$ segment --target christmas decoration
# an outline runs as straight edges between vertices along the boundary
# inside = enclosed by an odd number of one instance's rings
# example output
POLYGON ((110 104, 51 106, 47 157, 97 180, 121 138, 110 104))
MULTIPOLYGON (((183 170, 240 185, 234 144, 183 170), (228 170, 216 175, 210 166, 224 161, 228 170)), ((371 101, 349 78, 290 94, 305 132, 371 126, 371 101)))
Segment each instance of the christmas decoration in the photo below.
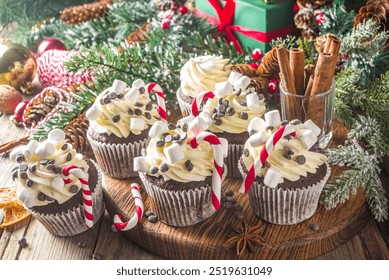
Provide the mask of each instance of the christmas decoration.
POLYGON ((324 6, 329 6, 333 4, 334 0, 297 0, 297 5, 301 8, 306 8, 315 9, 320 8, 324 6))
POLYGON ((251 54, 253 59, 259 61, 262 59, 263 55, 263 54, 262 50, 258 49, 254 49, 251 54))
POLYGON ((389 0, 368 0, 365 6, 361 7, 358 13, 355 17, 354 27, 363 22, 369 19, 373 20, 377 25, 379 25, 381 30, 385 31, 389 30, 389 0))
POLYGON ((324 19, 321 25, 319 25, 320 34, 326 34, 331 33, 336 35, 342 38, 351 31, 354 23, 354 19, 355 13, 352 9, 351 11, 346 10, 344 5, 339 4, 335 4, 331 7, 327 7, 323 8, 324 15, 324 19))
POLYGON ((12 86, 4 85, 0 85, 0 112, 4 113, 9 114, 13 113, 18 104, 23 100, 23 98, 19 92, 14 88, 12 86))
POLYGON ((29 102, 30 101, 21 101, 16 107, 14 111, 14 121, 17 123, 22 123, 23 119, 24 112, 26 107, 29 102))
POLYGON ((90 21, 97 18, 104 17, 107 15, 108 11, 107 5, 112 3, 112 0, 100 0, 97 2, 81 5, 65 8, 61 13, 60 19, 68 24, 78 24, 82 22, 90 21))
POLYGON ((149 23, 145 23, 140 27, 138 28, 126 38, 127 43, 130 44, 144 42, 148 37, 148 35, 147 35, 151 28, 150 24, 149 23))
POLYGON ((272 50, 266 53, 262 60, 261 64, 258 68, 258 71, 261 76, 268 77, 275 75, 279 72, 279 67, 277 55, 275 48, 272 49, 272 50))
POLYGON ((34 79, 36 72, 36 62, 34 57, 33 57, 28 49, 18 44, 15 44, 9 41, 0 42, 0 85, 9 85, 17 89, 22 91, 22 93, 31 93, 26 89, 30 88, 29 83, 34 79))
POLYGON ((237 64, 232 66, 231 69, 233 71, 239 72, 245 76, 251 77, 255 77, 258 76, 258 73, 256 69, 257 65, 258 64, 254 63, 256 67, 254 68, 250 65, 252 64, 237 64))
POLYGON ((186 14, 188 12, 188 8, 184 5, 183 5, 179 7, 179 12, 182 14, 186 14))
POLYGON ((38 46, 37 53, 38 57, 42 55, 45 51, 50 50, 67 50, 65 45, 64 44, 64 43, 57 39, 53 38, 46 38, 40 42, 38 46))
POLYGON ((319 26, 316 20, 315 14, 313 10, 307 8, 303 8, 299 10, 299 11, 295 16, 294 18, 295 24, 297 28, 302 29, 302 36, 308 40, 308 41, 312 41, 318 36, 319 32, 319 26))

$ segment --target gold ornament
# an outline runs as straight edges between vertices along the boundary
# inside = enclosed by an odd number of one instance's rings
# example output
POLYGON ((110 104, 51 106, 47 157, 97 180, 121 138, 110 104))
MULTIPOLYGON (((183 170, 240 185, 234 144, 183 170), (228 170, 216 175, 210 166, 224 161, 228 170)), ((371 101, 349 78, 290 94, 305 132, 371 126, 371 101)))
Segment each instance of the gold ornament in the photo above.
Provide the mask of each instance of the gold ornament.
POLYGON ((37 68, 36 60, 35 59, 28 49, 21 45, 13 43, 9 41, 0 41, 0 85, 9 85, 27 94, 31 93, 29 84, 30 85, 35 76, 37 68))

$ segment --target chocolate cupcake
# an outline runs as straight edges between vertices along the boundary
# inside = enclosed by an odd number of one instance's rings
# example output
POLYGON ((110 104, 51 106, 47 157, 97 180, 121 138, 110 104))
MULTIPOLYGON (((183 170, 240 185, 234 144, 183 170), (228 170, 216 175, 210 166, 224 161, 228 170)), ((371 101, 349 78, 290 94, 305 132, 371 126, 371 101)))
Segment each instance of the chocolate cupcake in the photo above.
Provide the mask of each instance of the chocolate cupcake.
POLYGON ((157 107, 150 98, 147 88, 148 88, 142 80, 137 80, 133 82, 132 87, 127 87, 126 83, 115 79, 112 87, 107 89, 99 95, 91 108, 87 111, 86 115, 90 122, 90 124, 87 135, 92 147, 97 161, 103 172, 108 175, 115 178, 128 178, 135 177, 139 174, 133 170, 133 158, 140 156, 141 150, 147 146, 148 140, 148 132, 151 125, 160 118, 157 107))
POLYGON ((299 223, 309 218, 315 213, 322 190, 330 175, 330 169, 327 163, 327 158, 316 144, 320 129, 310 120, 303 124, 297 120, 290 122, 281 122, 278 111, 270 111, 265 116, 266 123, 252 124, 256 129, 245 144, 244 152, 239 161, 239 168, 244 179, 241 191, 248 192, 250 205, 256 215, 262 219, 272 223, 286 225, 299 223))
POLYGON ((177 125, 173 124, 168 125, 160 121, 155 123, 150 132, 150 142, 142 157, 135 158, 134 165, 140 176, 148 194, 151 199, 151 208, 162 222, 172 226, 186 226, 193 225, 210 217, 220 206, 221 183, 226 172, 225 166, 223 166, 223 158, 227 150, 216 136, 208 132, 204 132, 197 135, 190 131, 186 123, 181 122, 177 125), (201 141, 205 136, 207 140, 201 141), (211 145, 209 141, 214 141, 211 145))
POLYGON ((48 139, 41 142, 32 140, 26 145, 14 149, 11 154, 11 160, 18 164, 12 170, 12 179, 16 182, 17 196, 22 203, 54 236, 71 236, 81 233, 98 221, 104 211, 101 176, 100 168, 92 160, 84 160, 82 154, 77 154, 70 144, 66 144, 63 130, 55 129, 49 133, 48 139))
POLYGON ((185 63, 180 72, 180 76, 181 84, 180 88, 177 92, 177 99, 183 116, 188 116, 191 112, 191 105, 194 99, 203 91, 214 91, 216 83, 227 81, 230 70, 229 60, 225 59, 221 56, 210 55, 206 55, 190 59, 189 61, 185 63))
MULTIPOLYGON (((216 88, 214 93, 214 97, 205 91, 195 100, 197 104, 201 104, 206 96, 208 99, 203 107, 199 116, 207 126, 209 131, 220 137, 225 138, 228 142, 228 156, 226 160, 228 171, 227 177, 241 177, 237 167, 237 163, 243 152, 244 143, 248 139, 251 128, 247 131, 248 126, 253 119, 262 118, 266 110, 265 99, 263 94, 255 92, 254 87, 249 87, 250 83, 250 78, 234 71, 230 74, 228 81, 216 84, 216 88)), ((197 115, 197 111, 192 114, 197 115)))

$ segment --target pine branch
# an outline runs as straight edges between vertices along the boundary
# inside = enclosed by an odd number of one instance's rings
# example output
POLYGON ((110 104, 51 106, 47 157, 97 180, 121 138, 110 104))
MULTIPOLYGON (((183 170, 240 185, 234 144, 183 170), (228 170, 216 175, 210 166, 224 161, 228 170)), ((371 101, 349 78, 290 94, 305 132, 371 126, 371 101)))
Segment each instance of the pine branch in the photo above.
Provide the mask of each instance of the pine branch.
POLYGON ((323 24, 319 25, 320 35, 325 34, 332 33, 342 38, 350 32, 353 28, 355 12, 353 11, 347 11, 344 2, 340 4, 334 4, 331 6, 327 6, 323 8, 324 12, 325 19, 323 24))
POLYGON ((274 48, 278 45, 280 45, 282 44, 289 50, 298 46, 297 37, 292 35, 288 35, 284 38, 280 37, 276 39, 273 39, 270 44, 272 48, 274 48))

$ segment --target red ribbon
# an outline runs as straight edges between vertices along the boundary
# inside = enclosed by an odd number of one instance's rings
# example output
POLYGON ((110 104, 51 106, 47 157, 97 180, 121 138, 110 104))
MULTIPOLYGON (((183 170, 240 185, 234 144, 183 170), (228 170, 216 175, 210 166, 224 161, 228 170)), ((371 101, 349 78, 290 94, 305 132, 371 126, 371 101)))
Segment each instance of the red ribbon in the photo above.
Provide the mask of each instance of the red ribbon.
POLYGON ((226 0, 226 4, 223 9, 219 1, 220 0, 208 0, 208 1, 216 11, 218 18, 216 18, 200 10, 196 9, 195 13, 197 16, 204 17, 208 18, 208 22, 213 25, 216 25, 220 34, 225 33, 226 38, 228 42, 232 42, 239 53, 242 53, 242 49, 240 44, 234 33, 234 31, 262 43, 267 43, 279 37, 284 37, 292 31, 292 26, 285 27, 266 33, 233 24, 236 5, 236 0, 226 0))

